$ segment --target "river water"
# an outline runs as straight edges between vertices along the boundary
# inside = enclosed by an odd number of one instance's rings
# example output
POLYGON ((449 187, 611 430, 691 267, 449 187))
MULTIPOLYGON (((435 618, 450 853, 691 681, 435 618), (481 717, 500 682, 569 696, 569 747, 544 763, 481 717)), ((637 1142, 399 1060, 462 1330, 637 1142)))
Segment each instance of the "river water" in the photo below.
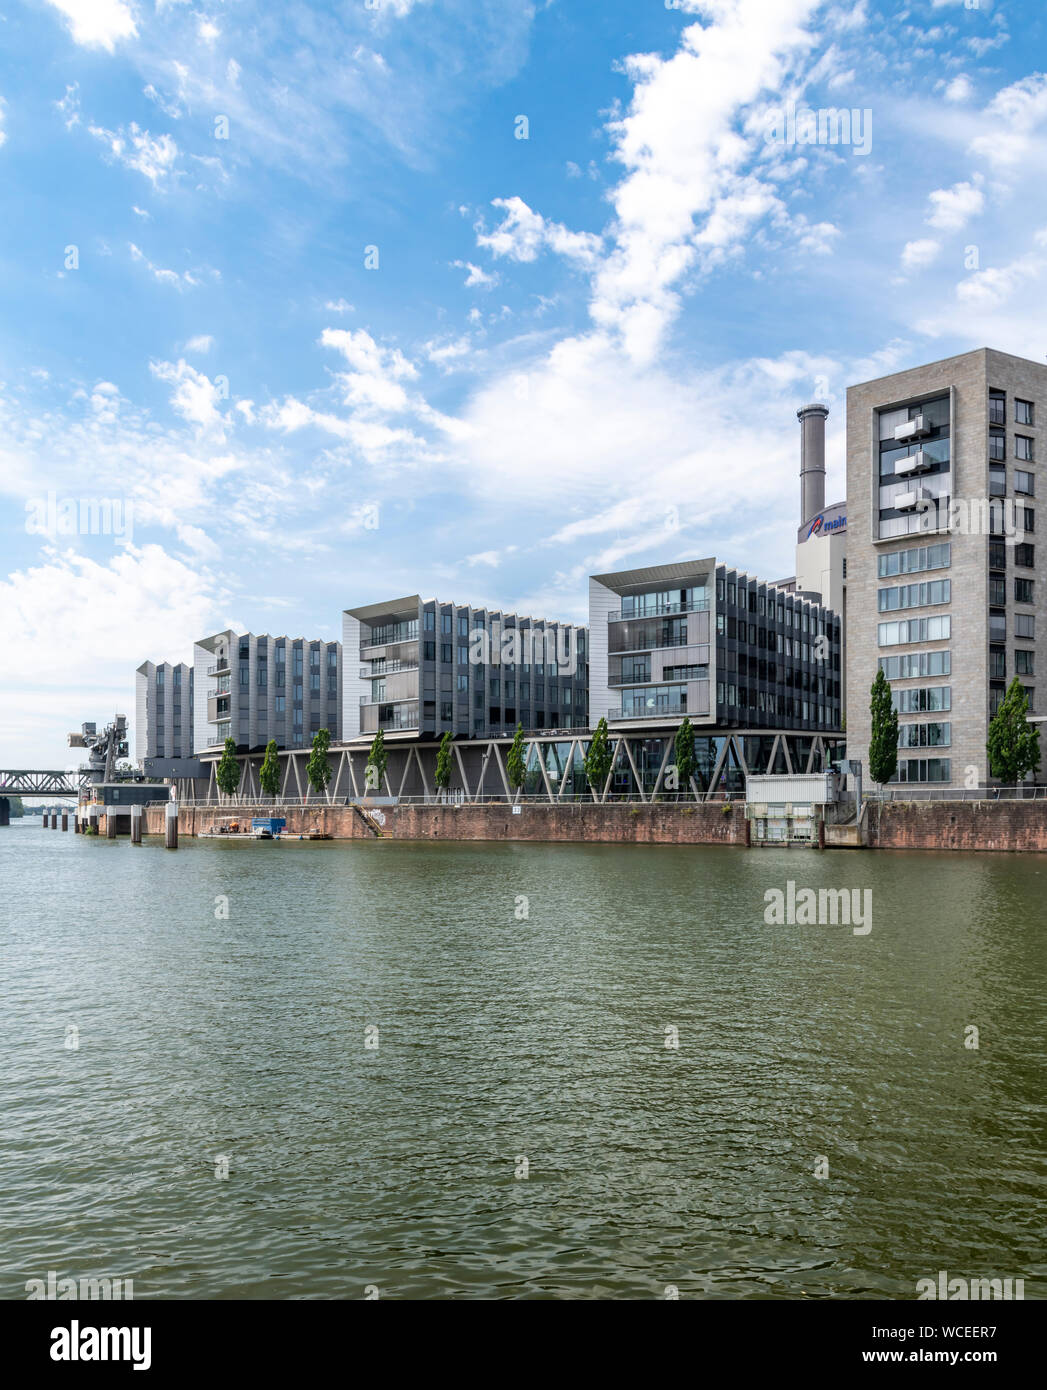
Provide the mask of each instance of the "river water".
POLYGON ((1044 1022, 1047 997, 1047 857, 658 846, 183 841, 178 853, 42 830, 37 818, 0 830, 4 1253, 0 1296, 23 1299, 29 1278, 132 1277, 136 1297, 508 1298, 830 1298, 913 1298, 921 1277, 1024 1278, 1026 1298, 1045 1297, 1044 1022), (868 889, 872 930, 861 936, 845 925, 767 925, 764 894, 796 886, 868 889))

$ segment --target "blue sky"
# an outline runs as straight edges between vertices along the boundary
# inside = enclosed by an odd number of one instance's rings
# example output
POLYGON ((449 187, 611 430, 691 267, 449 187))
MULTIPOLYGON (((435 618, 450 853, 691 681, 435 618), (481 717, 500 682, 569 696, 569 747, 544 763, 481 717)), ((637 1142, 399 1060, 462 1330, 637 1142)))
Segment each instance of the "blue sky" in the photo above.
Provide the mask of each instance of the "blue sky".
POLYGON ((413 591, 551 617, 585 618, 588 573, 716 553, 769 579, 790 573, 797 500, 798 403, 817 396, 830 402, 830 496, 841 495, 846 384, 981 345, 1042 359, 1047 255, 1047 24, 1042 0, 534 0, 351 0, 338 6, 133 0, 1 0, 0 72, 0 762, 61 767, 67 729, 133 707, 133 670, 143 659, 188 659, 193 639, 226 626, 334 638, 344 607, 413 591), (26 524, 51 493, 58 502, 115 498, 133 509, 130 535, 41 534, 26 524), (771 137, 789 105, 860 110, 871 146, 784 143, 771 137))

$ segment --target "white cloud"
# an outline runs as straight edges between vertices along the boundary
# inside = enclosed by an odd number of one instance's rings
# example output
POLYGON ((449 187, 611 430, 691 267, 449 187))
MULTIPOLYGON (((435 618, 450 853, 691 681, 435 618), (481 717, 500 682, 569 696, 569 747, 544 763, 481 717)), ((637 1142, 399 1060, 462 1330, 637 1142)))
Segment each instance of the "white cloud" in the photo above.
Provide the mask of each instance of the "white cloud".
POLYGON ((452 263, 455 268, 467 270, 468 274, 463 284, 468 288, 491 288, 499 282, 498 274, 489 274, 480 267, 468 261, 457 260, 452 263))
POLYGON ((325 302, 324 307, 325 311, 340 314, 354 312, 354 306, 343 298, 336 300, 329 300, 325 302))
POLYGON ((211 335, 202 334, 189 338, 185 344, 184 351, 189 352, 203 354, 209 353, 213 345, 214 340, 211 335))
POLYGON ((941 252, 942 247, 940 242, 930 239, 917 239, 909 242, 904 246, 901 259, 903 268, 907 271, 924 269, 935 261, 941 252))
POLYGON ((177 364, 166 361, 150 362, 150 369, 156 378, 172 386, 171 404, 175 411, 185 420, 203 430, 216 430, 222 427, 224 418, 217 404, 223 398, 217 386, 204 374, 199 372, 180 358, 177 364))
POLYGON ((931 211, 926 219, 929 225, 944 231, 954 231, 962 229, 970 219, 984 211, 985 197, 980 186, 981 178, 977 176, 973 182, 961 182, 948 189, 942 189, 931 192, 929 196, 931 211))
POLYGON ((1047 119, 1047 74, 1034 73, 1000 90, 986 106, 983 117, 995 125, 993 129, 974 138, 971 142, 971 151, 995 166, 1009 168, 1027 160, 1030 154, 1039 153, 1042 145, 1042 127, 1047 119))
POLYGON ((402 411, 408 407, 408 396, 401 382, 417 377, 417 369, 399 350, 382 347, 364 330, 324 329, 320 340, 323 346, 335 349, 345 358, 351 370, 339 375, 338 379, 344 389, 344 403, 354 406, 376 407, 384 411, 402 411))
POLYGON ((504 217, 499 226, 489 234, 479 230, 476 244, 487 249, 496 257, 506 257, 518 262, 533 262, 542 250, 546 249, 587 267, 594 267, 602 245, 602 238, 592 233, 570 231, 561 224, 548 221, 529 207, 520 197, 493 199, 491 205, 503 211, 504 217))
POLYGON ((158 282, 181 290, 184 286, 195 287, 201 282, 192 272, 186 271, 180 273, 170 269, 156 266, 135 243, 129 243, 129 247, 133 261, 144 265, 158 282))
POLYGON ((118 40, 137 37, 134 6, 125 0, 48 0, 66 19, 74 41, 82 46, 99 46, 112 53, 118 40))
POLYGON ((155 188, 171 177, 179 153, 178 146, 170 135, 165 134, 155 137, 132 122, 126 130, 112 131, 100 126, 88 126, 90 133, 107 147, 109 156, 127 168, 142 174, 155 188))
POLYGON ((947 101, 957 103, 969 102, 974 93, 974 87, 967 74, 959 74, 946 85, 944 94, 947 101))

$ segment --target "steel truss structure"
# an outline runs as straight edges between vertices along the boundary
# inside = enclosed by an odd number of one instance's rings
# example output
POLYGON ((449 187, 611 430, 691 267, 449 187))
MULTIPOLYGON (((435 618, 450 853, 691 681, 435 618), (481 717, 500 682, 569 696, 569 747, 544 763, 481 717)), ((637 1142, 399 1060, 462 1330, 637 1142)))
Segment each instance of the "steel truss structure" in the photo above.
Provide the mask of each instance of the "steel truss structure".
MULTIPOLYGON (((526 775, 522 796, 555 804, 575 800, 647 802, 659 797, 688 793, 688 788, 674 785, 674 729, 609 734, 612 767, 604 786, 595 795, 588 785, 583 766, 592 733, 532 735, 524 743, 526 775)), ((743 793, 745 778, 751 773, 822 771, 844 751, 844 735, 737 730, 696 734, 697 772, 689 790, 698 801, 743 793)), ((337 803, 372 796, 441 800, 434 782, 439 744, 414 742, 386 743, 387 767, 381 788, 368 787, 366 769, 371 743, 362 741, 331 746, 329 799, 337 803)), ((505 762, 512 739, 463 740, 452 744, 452 781, 446 797, 466 803, 513 798, 505 762)), ((278 798, 306 799, 311 794, 306 770, 310 749, 280 751, 281 782, 278 798)), ((242 770, 237 798, 253 801, 262 799, 259 776, 264 754, 238 755, 242 770)), ((205 802, 219 802, 214 759, 205 760, 209 768, 205 802)), ((328 799, 316 792, 316 801, 328 799)))
POLYGON ((81 787, 87 785, 88 779, 84 773, 49 770, 0 770, 0 796, 40 797, 67 796, 77 797, 81 787))

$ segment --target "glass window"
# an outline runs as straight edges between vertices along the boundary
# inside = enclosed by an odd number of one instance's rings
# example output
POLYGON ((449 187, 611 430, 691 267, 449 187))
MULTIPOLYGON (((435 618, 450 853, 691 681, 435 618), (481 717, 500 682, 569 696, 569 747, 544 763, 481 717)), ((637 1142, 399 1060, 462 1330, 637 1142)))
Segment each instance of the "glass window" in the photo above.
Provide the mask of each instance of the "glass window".
POLYGON ((1019 494, 1029 495, 1030 496, 1034 495, 1034 474, 1030 472, 1016 469, 1014 473, 1014 491, 1019 494))
POLYGON ((1034 601, 1034 586, 1032 580, 1023 578, 1016 578, 1014 582, 1015 584, 1015 602, 1032 604, 1034 601))
POLYGON ((1022 425, 1030 426, 1034 426, 1034 406, 1031 401, 1023 400, 1018 397, 1015 401, 1015 422, 1022 425))
POLYGON ((1030 461, 1034 458, 1033 451, 1033 438, 1020 435, 1015 435, 1015 455, 1017 459, 1024 461, 1030 461))

